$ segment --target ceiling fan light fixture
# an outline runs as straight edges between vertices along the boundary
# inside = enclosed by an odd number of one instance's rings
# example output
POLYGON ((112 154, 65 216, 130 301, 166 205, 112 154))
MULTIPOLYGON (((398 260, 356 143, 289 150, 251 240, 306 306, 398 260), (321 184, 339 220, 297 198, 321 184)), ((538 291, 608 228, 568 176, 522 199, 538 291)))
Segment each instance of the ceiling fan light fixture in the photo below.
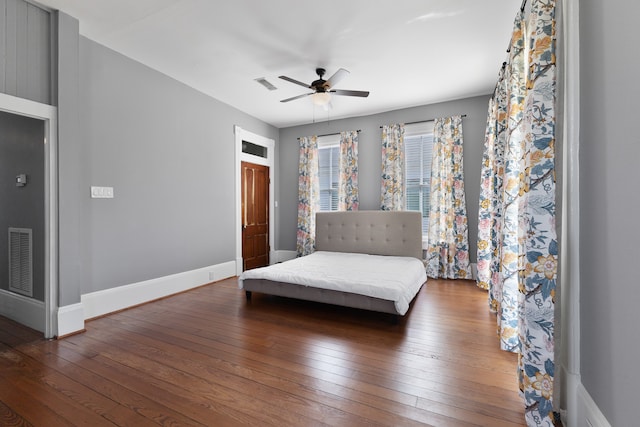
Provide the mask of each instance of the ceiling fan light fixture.
POLYGON ((320 106, 324 106, 328 104, 331 100, 331 96, 329 93, 325 92, 317 92, 311 95, 311 101, 312 101, 314 105, 320 106))

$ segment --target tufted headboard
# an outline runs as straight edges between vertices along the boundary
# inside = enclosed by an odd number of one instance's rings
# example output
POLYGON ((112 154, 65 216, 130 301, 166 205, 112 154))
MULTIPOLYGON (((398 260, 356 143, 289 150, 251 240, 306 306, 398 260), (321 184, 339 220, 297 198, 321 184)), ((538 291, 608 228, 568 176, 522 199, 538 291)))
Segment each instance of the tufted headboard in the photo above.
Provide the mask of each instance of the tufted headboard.
POLYGON ((320 251, 365 253, 379 255, 409 256, 422 260, 422 222, 421 213, 416 211, 349 211, 345 212, 320 212, 316 214, 316 250, 320 251))

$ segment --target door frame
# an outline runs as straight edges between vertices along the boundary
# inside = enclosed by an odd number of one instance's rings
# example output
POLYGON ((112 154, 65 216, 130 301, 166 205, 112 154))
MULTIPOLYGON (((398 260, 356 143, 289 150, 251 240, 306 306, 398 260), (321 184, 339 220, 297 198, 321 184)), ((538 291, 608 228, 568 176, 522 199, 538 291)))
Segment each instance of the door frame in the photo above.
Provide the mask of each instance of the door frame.
POLYGON ((236 275, 240 275, 243 270, 242 245, 242 209, 241 204, 242 200, 241 189, 241 162, 244 161, 269 167, 269 262, 273 265, 275 258, 275 214, 275 199, 274 195, 275 179, 275 141, 257 134, 248 131, 236 125, 234 126, 235 142, 235 197, 236 205, 235 209, 236 265, 236 275), (242 144, 243 140, 267 148, 267 158, 253 155, 242 152, 242 144))
POLYGON ((44 196, 45 216, 45 268, 44 317, 45 321, 44 330, 45 338, 52 338, 57 335, 57 325, 58 265, 58 182, 57 178, 58 174, 57 163, 58 152, 57 129, 57 108, 49 105, 0 93, 0 110, 10 113, 42 120, 45 126, 45 139, 44 143, 45 155, 45 192, 44 196))

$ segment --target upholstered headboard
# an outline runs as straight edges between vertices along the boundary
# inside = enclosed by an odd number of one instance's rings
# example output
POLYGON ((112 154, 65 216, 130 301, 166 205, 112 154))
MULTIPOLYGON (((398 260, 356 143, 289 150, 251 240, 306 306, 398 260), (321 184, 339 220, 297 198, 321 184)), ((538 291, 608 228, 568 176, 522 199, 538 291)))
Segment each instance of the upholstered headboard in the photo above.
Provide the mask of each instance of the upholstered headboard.
POLYGON ((415 257, 422 260, 422 222, 421 213, 416 211, 348 211, 346 212, 320 212, 316 214, 316 250, 321 251, 366 253, 377 255, 387 255, 415 257))

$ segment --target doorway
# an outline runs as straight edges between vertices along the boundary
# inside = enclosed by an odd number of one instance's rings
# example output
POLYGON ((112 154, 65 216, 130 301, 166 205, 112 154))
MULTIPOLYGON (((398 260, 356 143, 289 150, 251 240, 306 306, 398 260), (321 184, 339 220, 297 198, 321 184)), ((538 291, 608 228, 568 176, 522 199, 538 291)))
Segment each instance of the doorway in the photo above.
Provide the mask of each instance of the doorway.
POLYGON ((57 118, 56 107, 0 93, 0 124, 1 128, 0 151, 3 159, 0 165, 0 194, 2 210, 0 214, 0 236, 4 236, 0 245, 7 249, 0 254, 0 314, 43 333, 46 338, 53 338, 57 333, 56 311, 57 307, 57 151, 57 118))
POLYGON ((276 261, 274 246, 275 226, 274 211, 276 204, 274 194, 274 181, 275 144, 274 140, 256 134, 235 126, 235 140, 236 162, 235 173, 236 181, 235 185, 236 193, 236 275, 240 275, 245 267, 245 255, 243 249, 244 244, 243 240, 245 221, 243 210, 243 163, 252 164, 252 173, 264 176, 266 181, 264 187, 259 191, 265 192, 264 199, 266 211, 266 223, 265 227, 266 236, 260 232, 261 246, 267 240, 266 255, 255 259, 249 260, 249 264, 267 263, 265 265, 276 261), (261 172, 257 172, 257 166, 265 167, 261 172))
POLYGON ((241 166, 242 227, 242 244, 243 270, 246 270, 269 265, 269 167, 242 161, 241 166))

